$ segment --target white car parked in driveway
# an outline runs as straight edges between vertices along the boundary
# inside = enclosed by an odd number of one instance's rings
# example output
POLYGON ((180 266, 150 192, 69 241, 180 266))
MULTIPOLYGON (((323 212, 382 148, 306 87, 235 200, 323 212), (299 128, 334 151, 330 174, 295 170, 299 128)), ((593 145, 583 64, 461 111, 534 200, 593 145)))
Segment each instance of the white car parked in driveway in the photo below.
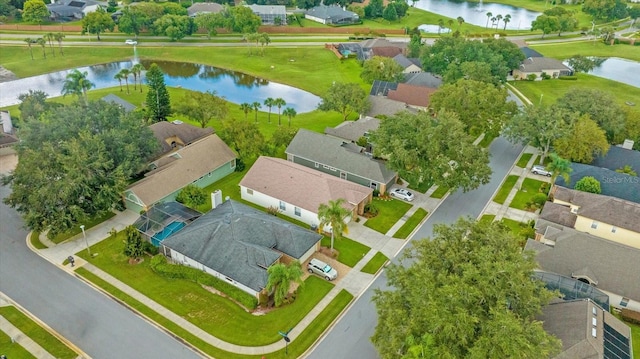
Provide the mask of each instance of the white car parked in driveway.
POLYGON ((531 172, 535 174, 546 176, 550 177, 552 174, 551 172, 547 170, 544 166, 538 165, 536 165, 532 167, 531 172))
POLYGON ((414 197, 413 193, 405 189, 399 188, 395 188, 388 194, 391 196, 400 199, 408 201, 413 201, 414 197))
POLYGON ((307 268, 309 273, 315 274, 325 278, 327 281, 331 281, 337 278, 338 274, 337 270, 333 268, 329 265, 323 262, 318 259, 312 258, 308 264, 307 268))

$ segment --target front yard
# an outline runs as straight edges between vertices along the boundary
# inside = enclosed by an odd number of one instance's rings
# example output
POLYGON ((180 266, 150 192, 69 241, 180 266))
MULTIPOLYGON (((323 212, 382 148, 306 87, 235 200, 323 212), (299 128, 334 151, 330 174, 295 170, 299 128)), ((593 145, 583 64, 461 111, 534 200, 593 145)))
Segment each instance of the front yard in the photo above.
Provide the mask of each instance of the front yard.
POLYGON ((378 210, 378 215, 367 220, 364 225, 374 230, 383 234, 386 234, 391 228, 412 206, 411 204, 395 199, 386 199, 374 198, 372 203, 378 210))
POLYGON ((510 205, 510 207, 523 210, 529 210, 528 205, 536 194, 541 193, 548 194, 548 187, 544 192, 540 192, 541 187, 545 182, 537 180, 530 178, 525 178, 523 182, 521 187, 516 194, 510 205))
MULTIPOLYGON (((334 239, 334 248, 338 253, 337 260, 342 263, 350 267, 354 266, 370 251, 370 247, 345 237, 338 238, 334 239)), ((320 244, 324 247, 330 248, 331 238, 327 236, 324 236, 320 244)))

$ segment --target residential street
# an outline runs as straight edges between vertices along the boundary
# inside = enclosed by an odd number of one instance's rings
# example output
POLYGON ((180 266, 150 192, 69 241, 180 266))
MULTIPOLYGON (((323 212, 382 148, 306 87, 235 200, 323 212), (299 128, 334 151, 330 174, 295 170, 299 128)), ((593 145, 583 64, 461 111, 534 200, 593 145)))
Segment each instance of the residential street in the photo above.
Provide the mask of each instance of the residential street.
MULTIPOLYGON (((337 359, 360 358, 366 359, 379 357, 370 340, 377 322, 377 316, 374 304, 371 301, 375 289, 386 289, 386 272, 383 271, 374 281, 370 287, 363 293, 329 332, 318 343, 308 357, 314 359, 333 358, 337 359)), ((434 224, 451 224, 461 216, 469 216, 475 218, 479 216, 485 206, 491 199, 494 193, 499 187, 503 179, 509 171, 522 150, 522 146, 512 144, 501 138, 497 138, 490 147, 491 157, 491 166, 493 173, 490 183, 467 193, 457 192, 449 196, 416 232, 410 240, 423 238, 431 236, 434 224)), ((392 262, 398 263, 397 257, 392 262)))
MULTIPOLYGON (((18 214, 4 204, 0 204, 0 290, 77 346, 94 359, 131 358, 198 358, 201 357, 179 342, 153 326, 113 300, 48 262, 29 249, 25 242, 27 233, 18 214)), ((9 187, 0 186, 0 197, 5 198, 9 192, 9 187)))

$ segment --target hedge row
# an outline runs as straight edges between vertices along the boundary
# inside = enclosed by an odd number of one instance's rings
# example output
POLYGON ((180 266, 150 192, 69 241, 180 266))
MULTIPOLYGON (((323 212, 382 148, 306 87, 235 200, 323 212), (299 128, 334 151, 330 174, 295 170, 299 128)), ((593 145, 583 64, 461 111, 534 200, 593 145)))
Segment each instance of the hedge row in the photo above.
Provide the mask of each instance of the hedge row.
POLYGON ((257 298, 226 282, 197 269, 182 265, 176 265, 168 263, 166 257, 162 255, 157 255, 152 258, 150 264, 151 269, 156 273, 166 278, 190 280, 199 284, 209 286, 214 288, 240 303, 247 308, 252 310, 256 308, 258 303, 257 298))

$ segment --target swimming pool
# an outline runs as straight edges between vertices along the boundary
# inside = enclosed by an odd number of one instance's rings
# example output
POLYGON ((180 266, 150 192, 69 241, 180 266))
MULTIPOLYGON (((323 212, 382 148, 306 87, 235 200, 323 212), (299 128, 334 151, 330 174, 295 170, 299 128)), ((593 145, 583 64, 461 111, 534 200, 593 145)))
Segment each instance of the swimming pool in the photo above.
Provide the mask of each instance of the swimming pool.
POLYGON ((186 225, 184 222, 174 221, 165 226, 162 231, 155 234, 151 239, 152 245, 159 246, 162 241, 181 229, 186 225))

